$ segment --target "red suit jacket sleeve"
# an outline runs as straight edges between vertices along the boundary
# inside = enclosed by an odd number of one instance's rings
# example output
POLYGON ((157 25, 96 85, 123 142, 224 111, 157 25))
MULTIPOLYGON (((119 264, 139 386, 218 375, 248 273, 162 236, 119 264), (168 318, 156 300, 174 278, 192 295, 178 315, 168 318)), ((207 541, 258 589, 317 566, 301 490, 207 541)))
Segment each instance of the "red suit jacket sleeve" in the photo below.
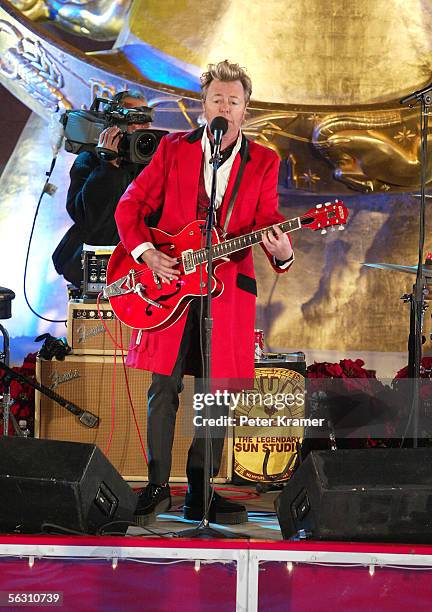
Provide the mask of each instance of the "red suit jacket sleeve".
MULTIPOLYGON (((278 199, 277 190, 279 167, 279 159, 275 153, 266 171, 263 176, 258 203, 255 216, 255 221, 253 231, 276 224, 280 223, 285 220, 278 210, 278 199)), ((283 273, 287 271, 294 260, 294 255, 290 264, 285 268, 281 268, 275 264, 273 256, 269 253, 265 247, 261 243, 261 246, 274 270, 278 273, 283 273)), ((291 244, 291 239, 288 235, 290 242, 291 244)))

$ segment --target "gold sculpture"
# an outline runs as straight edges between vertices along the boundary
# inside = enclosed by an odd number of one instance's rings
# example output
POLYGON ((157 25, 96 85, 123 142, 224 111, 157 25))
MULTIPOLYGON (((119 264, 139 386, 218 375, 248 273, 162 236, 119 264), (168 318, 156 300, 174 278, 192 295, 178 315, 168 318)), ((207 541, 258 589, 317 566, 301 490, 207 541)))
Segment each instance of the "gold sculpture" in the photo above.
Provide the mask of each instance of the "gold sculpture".
MULTIPOLYGON (((193 0, 134 0, 128 15, 130 0, 11 0, 31 20, 53 19, 60 26, 97 40, 108 40, 120 33, 114 50, 86 55, 107 74, 103 79, 89 76, 103 90, 116 91, 113 77, 123 75, 137 86, 150 86, 146 69, 146 54, 150 48, 163 66, 179 68, 195 80, 208 61, 228 55, 249 68, 254 85, 253 99, 245 129, 248 135, 275 150, 280 156, 286 171, 285 187, 305 192, 338 193, 381 191, 403 191, 417 189, 419 181, 419 122, 418 111, 399 107, 398 98, 427 82, 431 74, 429 42, 432 38, 432 12, 418 6, 418 0, 407 0, 402 4, 397 0, 363 0, 354 4, 345 4, 337 0, 301 0, 293 5, 283 0, 262 1, 228 0, 221 5, 193 0), (138 49, 139 60, 129 51, 138 49)), ((15 42, 19 39, 31 40, 11 24, 0 31, 0 49, 5 46, 3 35, 14 32, 15 44, 6 48, 7 60, 1 60, 1 74, 10 81, 19 76, 27 95, 41 99, 41 85, 63 105, 79 106, 87 101, 78 101, 62 82, 67 76, 54 52, 50 61, 52 73, 39 72, 39 88, 34 78, 24 78, 25 60, 15 42)), ((174 83, 161 80, 155 87, 161 92, 162 106, 170 99, 179 117, 165 124, 166 115, 156 113, 157 125, 171 129, 186 129, 197 125, 199 114, 199 94, 194 91, 177 90, 174 83)), ((49 56, 40 39, 37 54, 42 65, 49 56)), ((67 63, 70 68, 86 56, 77 50, 67 63)), ((431 181, 431 171, 428 167, 427 182, 431 181)), ((158 99, 154 107, 162 108, 158 99)))
MULTIPOLYGON (((139 89, 155 112, 155 127, 183 131, 199 125, 201 110, 198 77, 207 62, 227 58, 247 67, 255 87, 244 130, 248 136, 276 151, 281 159, 280 194, 285 216, 302 215, 311 205, 345 195, 351 214, 346 233, 322 237, 307 231, 293 238, 296 249, 296 263, 287 284, 283 278, 269 276, 267 260, 258 250, 256 260, 259 294, 257 326, 264 329, 271 349, 317 349, 344 351, 401 351, 405 350, 409 314, 398 298, 410 289, 411 279, 389 272, 362 269, 361 261, 381 261, 414 264, 417 255, 418 201, 405 193, 419 188, 419 108, 400 107, 398 99, 432 81, 432 10, 421 0, 359 0, 355 3, 336 0, 265 0, 225 0, 219 4, 194 0, 134 0, 128 13, 129 2, 12 0, 16 9, 6 0, 0 0, 0 82, 45 120, 67 108, 89 107, 95 96, 109 97, 125 88, 139 89), (113 39, 119 32, 113 50, 84 54, 41 26, 41 21, 55 17, 54 24, 96 40, 113 39), (175 68, 196 81, 195 90, 168 78, 175 68), (148 69, 152 57, 157 68, 151 75, 148 69)), ((430 166, 426 173, 427 182, 432 181, 430 166)))
POLYGON ((76 34, 88 37, 98 41, 115 40, 121 29, 124 17, 132 1, 130 0, 24 0, 11 0, 11 3, 29 19, 36 21, 51 19, 57 25, 76 34))

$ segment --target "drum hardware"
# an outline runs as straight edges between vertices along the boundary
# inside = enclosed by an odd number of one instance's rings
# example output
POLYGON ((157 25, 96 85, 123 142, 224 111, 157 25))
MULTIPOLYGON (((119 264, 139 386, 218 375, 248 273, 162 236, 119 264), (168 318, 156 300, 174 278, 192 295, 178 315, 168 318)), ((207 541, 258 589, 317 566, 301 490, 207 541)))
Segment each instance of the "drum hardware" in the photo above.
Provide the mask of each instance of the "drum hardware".
MULTIPOLYGON (((423 293, 424 297, 421 308, 422 308, 421 319, 422 344, 425 344, 427 339, 423 333, 424 327, 424 317, 425 313, 429 306, 425 301, 429 298, 425 297, 429 294, 429 290, 424 286, 423 293)), ((412 304, 413 294, 403 294, 400 299, 405 303, 408 303, 412 304)), ((432 332, 430 335, 430 339, 432 339, 432 332)))
POLYGON ((305 353, 301 351, 290 353, 280 353, 264 352, 261 360, 263 364, 267 364, 270 362, 295 362, 293 363, 301 362, 301 363, 305 362, 305 353))
MULTIPOLYGON (((386 270, 397 271, 414 274, 417 274, 418 266, 409 266, 396 264, 384 263, 375 263, 363 262, 361 265, 377 269, 382 269, 386 270)), ((423 265, 422 268, 423 273, 427 280, 432 278, 432 267, 429 263, 429 265, 423 265)))
MULTIPOLYGON (((425 302, 428 298, 429 292, 427 285, 432 284, 432 256, 428 252, 424 264, 422 258, 424 238, 422 229, 420 235, 419 263, 414 266, 409 266, 397 264, 364 262, 362 265, 373 268, 416 274, 416 280, 411 294, 404 294, 401 298, 404 302, 410 304, 410 314, 408 343, 408 378, 413 379, 414 383, 412 395, 412 406, 411 413, 406 430, 403 435, 404 440, 411 422, 413 445, 416 449, 418 445, 418 419, 420 398, 419 381, 421 373, 422 345, 426 342, 426 338, 423 334, 425 312, 428 306, 425 302)), ((424 215, 422 215, 420 227, 424 228, 424 215)))
MULTIPOLYGON (((9 430, 9 420, 11 420, 15 431, 17 435, 21 435, 21 431, 12 412, 10 410, 14 400, 11 400, 10 389, 11 378, 7 376, 6 371, 2 377, 3 387, 3 393, 0 399, 0 407, 3 418, 3 435, 7 437, 9 430)), ((0 320, 11 318, 11 305, 12 301, 15 297, 15 293, 11 290, 4 287, 0 287, 0 320)), ((3 339, 3 348, 0 352, 0 369, 4 370, 9 367, 10 359, 10 339, 9 334, 4 326, 0 323, 0 333, 3 339)))

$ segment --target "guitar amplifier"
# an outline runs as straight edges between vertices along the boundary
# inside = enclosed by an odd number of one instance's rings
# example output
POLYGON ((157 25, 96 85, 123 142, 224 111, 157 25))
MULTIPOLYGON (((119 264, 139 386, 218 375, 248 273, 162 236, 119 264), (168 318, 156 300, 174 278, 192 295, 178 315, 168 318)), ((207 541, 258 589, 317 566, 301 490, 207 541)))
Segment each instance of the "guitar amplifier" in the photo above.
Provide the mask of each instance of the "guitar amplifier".
POLYGON ((106 284, 107 276, 107 268, 109 259, 115 247, 116 246, 96 246, 84 244, 82 253, 83 285, 82 287, 84 299, 91 298, 96 298, 103 290, 106 284))
POLYGON ((304 435, 304 426, 296 424, 305 417, 305 384, 306 366, 304 352, 296 353, 268 353, 266 358, 255 362, 255 377, 253 389, 244 390, 236 409, 236 425, 234 431, 234 458, 233 479, 235 483, 240 484, 247 482, 265 483, 282 482, 288 480, 293 473, 299 448, 304 435))
MULTIPOLYGON (((108 303, 99 304, 100 317, 97 305, 87 303, 77 300, 68 304, 67 333, 67 341, 76 355, 114 355, 116 347, 113 340, 127 352, 133 330, 119 321, 108 303)), ((121 354, 121 349, 117 347, 117 354, 121 354)))
MULTIPOLYGON (((120 359, 115 362, 113 357, 68 355, 64 361, 37 360, 37 380, 77 406, 93 413, 100 419, 98 428, 84 427, 74 415, 40 392, 36 392, 35 427, 35 437, 95 444, 104 452, 111 463, 127 481, 142 481, 147 479, 147 469, 128 396, 125 373, 120 359), (112 432, 111 446, 106 449, 112 432)), ((186 467, 187 453, 193 437, 192 410, 192 396, 194 389, 194 378, 187 375, 184 379, 184 389, 180 396, 180 404, 177 416, 172 459, 171 481, 186 482, 186 467)), ((126 373, 136 416, 145 448, 147 429, 147 392, 151 382, 151 373, 126 367, 126 373)), ((232 468, 232 435, 226 436, 221 469, 215 482, 226 482, 231 480, 232 468)))

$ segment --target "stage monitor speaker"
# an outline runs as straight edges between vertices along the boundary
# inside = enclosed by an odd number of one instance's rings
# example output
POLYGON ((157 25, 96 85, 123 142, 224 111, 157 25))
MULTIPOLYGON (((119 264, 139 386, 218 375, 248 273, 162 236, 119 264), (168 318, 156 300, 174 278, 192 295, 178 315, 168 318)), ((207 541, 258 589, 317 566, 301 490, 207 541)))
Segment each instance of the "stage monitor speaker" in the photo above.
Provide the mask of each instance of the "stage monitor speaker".
POLYGON ((318 540, 350 540, 419 543, 432 543, 432 448, 402 449, 379 449, 323 451, 312 451, 291 478, 275 502, 275 507, 284 540, 300 534, 318 540))
POLYGON ((107 525, 107 531, 125 532, 129 523, 133 522, 133 515, 137 501, 137 496, 95 445, 72 442, 55 441, 16 437, 0 437, 0 528, 1 532, 42 533, 44 522, 88 534, 95 534, 102 526, 107 525), (125 521, 114 525, 110 528, 107 524, 116 521, 125 521))

